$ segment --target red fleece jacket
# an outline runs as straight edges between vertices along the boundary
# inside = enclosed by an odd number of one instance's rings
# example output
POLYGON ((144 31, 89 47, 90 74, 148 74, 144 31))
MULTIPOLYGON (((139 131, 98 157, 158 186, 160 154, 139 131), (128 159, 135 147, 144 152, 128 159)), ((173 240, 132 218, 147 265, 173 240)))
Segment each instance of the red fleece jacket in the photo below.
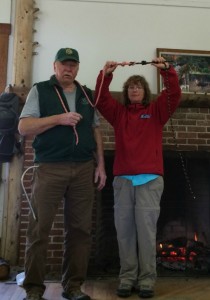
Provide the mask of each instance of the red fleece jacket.
MULTIPOLYGON (((113 170, 113 175, 120 175, 151 174, 158 174, 163 175, 162 137, 162 133, 163 127, 169 118, 168 97, 165 89, 162 91, 159 96, 146 107, 141 104, 131 104, 126 107, 113 98, 110 93, 109 88, 113 75, 105 76, 101 92, 100 98, 97 104, 97 108, 107 121, 113 126, 115 134, 115 154, 113 170)), ((179 86, 177 74, 172 66, 168 71, 168 78, 170 106, 171 114, 172 114, 178 106, 181 96, 181 91, 179 86)), ((95 94, 95 100, 97 97, 102 77, 102 70, 97 79, 95 94)), ((160 72, 165 84, 166 82, 166 71, 161 70, 160 72)))

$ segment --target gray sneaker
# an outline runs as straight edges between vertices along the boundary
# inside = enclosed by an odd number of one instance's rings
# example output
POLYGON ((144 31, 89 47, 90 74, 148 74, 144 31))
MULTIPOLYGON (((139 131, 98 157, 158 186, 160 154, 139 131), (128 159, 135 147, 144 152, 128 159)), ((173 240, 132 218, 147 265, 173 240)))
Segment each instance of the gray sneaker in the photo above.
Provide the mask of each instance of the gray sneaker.
POLYGON ((74 291, 67 292, 63 291, 65 292, 62 292, 62 297, 63 297, 70 300, 91 300, 91 299, 88 295, 84 293, 79 290, 72 290, 74 291))
POLYGON ((120 297, 126 298, 131 296, 133 290, 133 286, 128 284, 122 283, 120 283, 116 292, 116 294, 120 297))
POLYGON ((140 285, 138 293, 138 296, 141 298, 150 298, 154 297, 154 288, 152 286, 146 285, 140 285))

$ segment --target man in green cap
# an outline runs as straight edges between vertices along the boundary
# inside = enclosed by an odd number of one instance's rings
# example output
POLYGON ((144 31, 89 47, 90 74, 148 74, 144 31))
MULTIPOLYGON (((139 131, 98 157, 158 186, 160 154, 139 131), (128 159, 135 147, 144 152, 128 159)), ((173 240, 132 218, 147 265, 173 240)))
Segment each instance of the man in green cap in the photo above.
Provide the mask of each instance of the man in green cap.
POLYGON ((25 263, 25 277, 23 286, 26 291, 26 300, 41 300, 45 290, 44 279, 48 239, 52 225, 59 204, 64 198, 64 227, 65 231, 62 275, 63 297, 72 300, 90 300, 90 297, 81 291, 81 284, 85 281, 91 245, 91 237, 92 209, 94 197, 94 182, 100 191, 104 186, 106 178, 104 163, 102 139, 99 128, 99 119, 97 113, 92 105, 92 93, 90 89, 79 84, 75 79, 79 69, 79 55, 76 49, 68 48, 62 48, 56 53, 54 64, 54 74, 49 80, 40 82, 33 86, 29 93, 21 114, 19 124, 19 132, 24 136, 34 136, 33 146, 35 154, 35 166, 31 200, 32 210, 29 216, 29 224, 27 234, 26 256, 25 263))

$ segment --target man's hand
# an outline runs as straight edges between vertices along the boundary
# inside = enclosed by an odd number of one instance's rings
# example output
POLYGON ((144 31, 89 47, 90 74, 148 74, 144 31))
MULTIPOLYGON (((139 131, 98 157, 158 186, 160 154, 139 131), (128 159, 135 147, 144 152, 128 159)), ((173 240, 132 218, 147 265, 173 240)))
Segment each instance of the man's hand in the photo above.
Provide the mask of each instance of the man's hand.
POLYGON ((78 122, 82 119, 82 115, 78 114, 80 113, 72 112, 67 112, 69 113, 64 113, 59 115, 59 121, 60 125, 68 125, 73 126, 77 125, 78 122))
POLYGON ((106 177, 106 173, 104 167, 98 165, 96 168, 95 172, 95 176, 94 183, 99 185, 97 187, 97 188, 99 191, 102 190, 105 185, 107 176, 106 177))

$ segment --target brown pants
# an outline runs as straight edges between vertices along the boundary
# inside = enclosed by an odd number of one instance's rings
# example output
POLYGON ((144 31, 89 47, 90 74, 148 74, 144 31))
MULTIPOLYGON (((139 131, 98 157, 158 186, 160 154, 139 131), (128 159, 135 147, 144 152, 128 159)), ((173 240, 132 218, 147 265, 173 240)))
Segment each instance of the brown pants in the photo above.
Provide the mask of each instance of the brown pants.
POLYGON ((91 243, 91 234, 92 210, 94 195, 94 186, 93 182, 94 170, 94 162, 90 161, 80 163, 41 163, 35 170, 32 194, 32 204, 37 220, 37 222, 30 213, 27 235, 27 242, 25 264, 25 272, 26 276, 23 285, 27 292, 32 289, 39 289, 44 292, 45 288, 44 281, 48 242, 49 236, 53 221, 57 211, 58 206, 64 197, 64 226, 65 230, 64 245, 64 254, 62 272, 62 284, 65 291, 79 288, 81 284, 85 279, 88 265, 91 243))

